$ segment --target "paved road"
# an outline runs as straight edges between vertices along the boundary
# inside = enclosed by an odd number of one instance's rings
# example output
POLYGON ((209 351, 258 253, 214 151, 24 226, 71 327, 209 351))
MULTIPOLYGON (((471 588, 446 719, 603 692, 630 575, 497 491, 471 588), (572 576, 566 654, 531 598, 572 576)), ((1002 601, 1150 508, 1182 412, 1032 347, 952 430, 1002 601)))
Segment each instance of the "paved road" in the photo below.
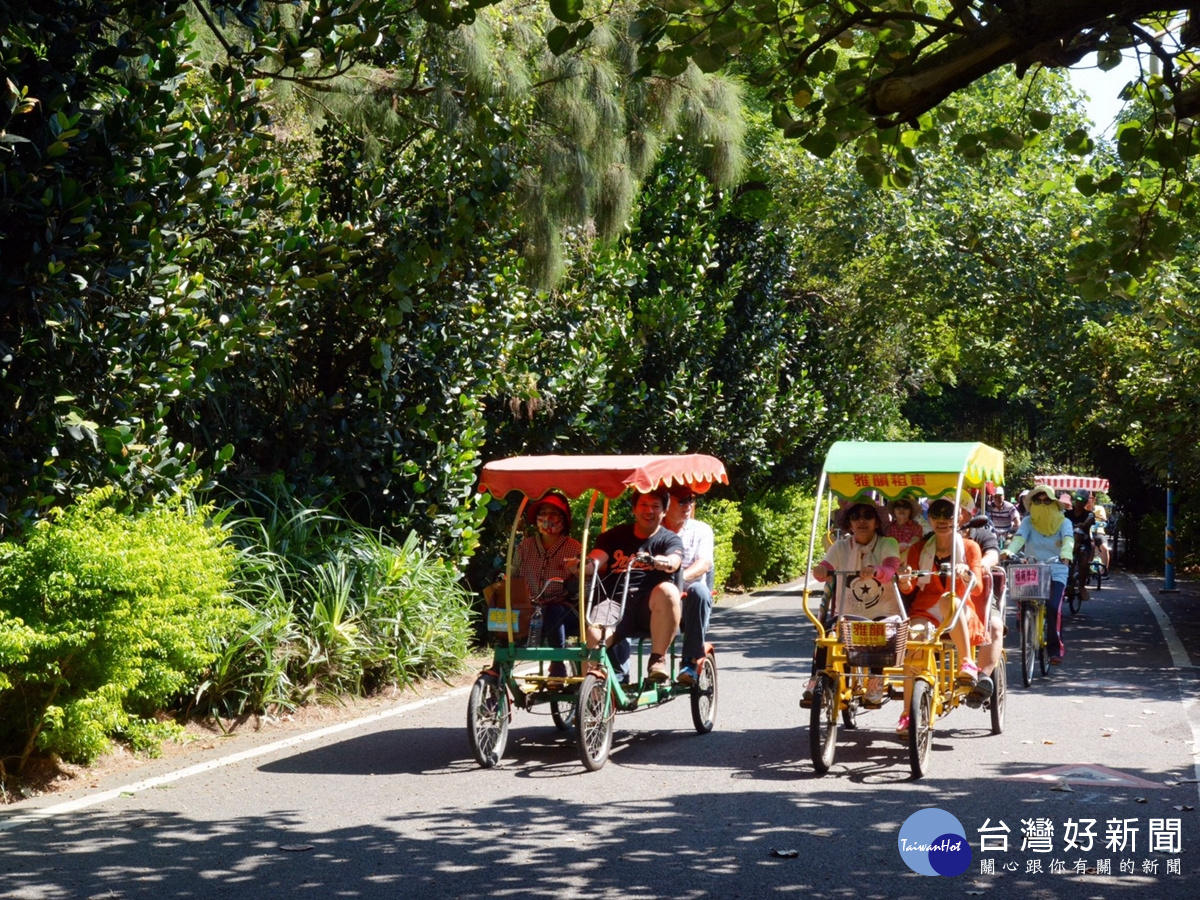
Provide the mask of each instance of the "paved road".
MULTIPOLYGON (((812 638, 797 592, 784 590, 715 613, 713 633, 719 648, 721 698, 715 732, 696 736, 685 700, 619 718, 613 757, 600 773, 584 774, 569 741, 544 717, 518 711, 503 765, 487 771, 475 767, 465 738, 465 691, 398 705, 384 716, 283 746, 247 748, 240 759, 198 754, 189 773, 114 791, 112 785, 25 802, 0 812, 0 896, 17 898, 104 897, 206 898, 237 897, 474 898, 515 896, 659 898, 928 898, 975 896, 1055 898, 1195 898, 1200 892, 1197 825, 1197 669, 1200 652, 1200 588, 1184 583, 1179 594, 1161 595, 1158 584, 1120 576, 1067 624, 1067 664, 1028 688, 1012 687, 1005 733, 991 736, 986 713, 960 708, 937 724, 929 776, 911 779, 905 749, 892 735, 897 705, 860 716, 860 730, 843 734, 833 771, 817 778, 808 757, 806 721, 797 704, 812 638), (910 871, 897 849, 901 826, 927 806, 947 811, 961 822, 974 852, 971 867, 957 877, 930 877, 910 871), (1105 847, 1110 822, 1121 823, 1124 851, 1105 847)), ((1010 660, 1010 683, 1020 679, 1010 660)))

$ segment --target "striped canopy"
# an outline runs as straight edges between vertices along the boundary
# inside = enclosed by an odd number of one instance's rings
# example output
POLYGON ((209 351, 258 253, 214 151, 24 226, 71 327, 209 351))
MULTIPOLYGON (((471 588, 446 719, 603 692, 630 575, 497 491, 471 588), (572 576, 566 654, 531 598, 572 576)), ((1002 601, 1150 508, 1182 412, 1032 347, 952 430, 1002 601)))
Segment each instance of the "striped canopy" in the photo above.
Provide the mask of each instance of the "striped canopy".
POLYGON ((1102 478, 1065 474, 1037 476, 1035 483, 1047 485, 1057 491, 1072 491, 1080 489, 1086 489, 1092 492, 1098 492, 1109 493, 1109 481, 1102 478))
POLYGON ((840 441, 833 444, 827 455, 825 466, 829 488, 842 499, 849 500, 875 492, 890 500, 903 496, 921 496, 936 497, 953 494, 962 475, 964 488, 976 489, 985 487, 987 483, 1002 484, 1004 480, 1004 460, 1002 452, 979 442, 858 442, 840 441))
POLYGON ((631 487, 642 492, 648 492, 661 486, 669 488, 676 484, 688 484, 695 493, 706 493, 715 482, 729 484, 724 464, 716 457, 700 454, 689 455, 593 456, 546 455, 508 458, 484 464, 477 491, 501 498, 515 489, 532 499, 541 497, 549 490, 559 490, 569 497, 576 498, 595 488, 612 500, 631 487))

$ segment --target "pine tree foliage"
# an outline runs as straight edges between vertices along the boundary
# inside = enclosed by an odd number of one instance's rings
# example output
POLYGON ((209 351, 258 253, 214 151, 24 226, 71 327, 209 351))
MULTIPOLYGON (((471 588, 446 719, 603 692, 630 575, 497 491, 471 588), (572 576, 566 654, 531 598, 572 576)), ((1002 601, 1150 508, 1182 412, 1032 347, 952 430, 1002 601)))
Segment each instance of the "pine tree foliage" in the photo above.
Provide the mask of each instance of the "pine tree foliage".
POLYGON ((619 7, 571 51, 557 56, 545 45, 546 15, 539 7, 513 1, 481 12, 473 22, 449 31, 411 16, 381 40, 369 59, 328 80, 300 76, 276 82, 285 138, 304 141, 324 123, 335 122, 359 135, 372 154, 421 153, 435 134, 457 136, 478 154, 502 154, 512 165, 514 194, 531 281, 545 286, 557 282, 563 271, 562 241, 566 232, 611 241, 626 227, 636 193, 659 157, 664 142, 683 135, 698 168, 717 189, 734 185, 742 166, 744 131, 741 88, 732 75, 703 73, 693 65, 677 76, 631 77, 637 65, 636 44, 629 37, 630 12, 619 7))

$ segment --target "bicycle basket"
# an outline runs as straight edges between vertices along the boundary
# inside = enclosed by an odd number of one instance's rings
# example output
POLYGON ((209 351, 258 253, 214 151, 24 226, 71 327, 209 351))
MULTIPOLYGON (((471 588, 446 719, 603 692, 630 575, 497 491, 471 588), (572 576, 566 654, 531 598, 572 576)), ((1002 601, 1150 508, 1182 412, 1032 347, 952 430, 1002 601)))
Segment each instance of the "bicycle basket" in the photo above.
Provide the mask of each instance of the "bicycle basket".
POLYGON ((1010 565, 1008 569, 1009 597, 1016 599, 1048 599, 1050 592, 1050 566, 1043 564, 1026 564, 1024 565, 1010 565))
POLYGON ((848 665, 856 667, 883 667, 900 665, 904 657, 909 628, 907 620, 890 620, 876 621, 844 618, 839 621, 839 633, 847 654, 848 665))

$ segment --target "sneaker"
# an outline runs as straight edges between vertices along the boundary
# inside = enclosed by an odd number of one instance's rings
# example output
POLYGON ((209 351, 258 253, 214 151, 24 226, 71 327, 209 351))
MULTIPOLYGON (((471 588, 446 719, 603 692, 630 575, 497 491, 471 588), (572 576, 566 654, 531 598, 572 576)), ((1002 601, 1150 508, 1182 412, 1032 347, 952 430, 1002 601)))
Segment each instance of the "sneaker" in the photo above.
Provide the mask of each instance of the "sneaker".
POLYGON ((812 677, 808 681, 802 695, 800 706, 805 709, 811 708, 813 699, 813 695, 817 682, 816 677, 812 677))
POLYGON ((1061 666, 1064 659, 1060 656, 1052 656, 1050 659, 1050 665, 1055 666, 1061 666))
POLYGON ((665 657, 660 656, 651 660, 647 669, 647 676, 649 680, 659 683, 665 682, 670 680, 669 668, 665 657))
POLYGON ((972 708, 980 708, 992 695, 994 691, 994 682, 991 677, 981 673, 975 685, 969 693, 966 698, 967 705, 972 708))
POLYGON ((978 680, 979 670, 976 664, 969 660, 965 660, 962 664, 956 678, 957 684, 964 686, 975 686, 978 680))
POLYGON ((1090 599, 1089 596, 1088 590, 1086 586, 1080 585, 1078 590, 1080 601, 1086 602, 1090 599))
POLYGON ((909 733, 910 719, 910 715, 907 713, 901 713, 896 729, 896 734, 901 737, 907 737, 909 733))
POLYGON ((676 676, 676 683, 682 685, 689 686, 695 683, 697 678, 697 674, 694 666, 689 664, 683 667, 676 676))
POLYGON ((565 662, 561 661, 552 661, 549 666, 549 677, 552 678, 565 679, 567 676, 567 671, 565 662))
POLYGON ((882 705, 884 698, 884 681, 882 676, 872 676, 868 678, 865 699, 865 705, 872 708, 878 708, 882 705))

